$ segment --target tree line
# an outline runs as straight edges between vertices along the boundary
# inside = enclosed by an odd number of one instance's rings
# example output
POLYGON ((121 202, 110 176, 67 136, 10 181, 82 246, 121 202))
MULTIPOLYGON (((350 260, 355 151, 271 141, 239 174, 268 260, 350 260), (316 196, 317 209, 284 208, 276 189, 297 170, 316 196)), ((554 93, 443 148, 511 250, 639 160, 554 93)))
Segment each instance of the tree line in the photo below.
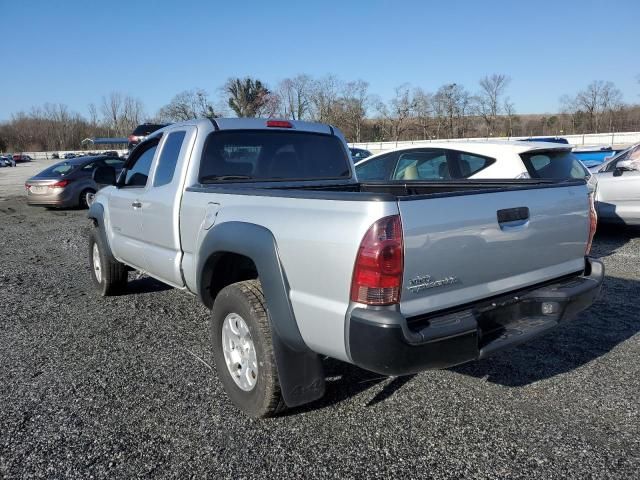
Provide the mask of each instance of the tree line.
POLYGON ((448 83, 431 92, 407 82, 396 87, 391 98, 385 101, 370 92, 368 82, 361 80, 345 81, 333 75, 315 78, 305 73, 283 79, 272 87, 256 78, 230 78, 213 97, 204 89, 195 88, 178 93, 153 115, 146 114, 143 102, 139 99, 116 91, 104 96, 98 104, 92 103, 88 106, 88 116, 73 112, 64 104, 47 104, 14 114, 9 121, 0 125, 0 150, 28 151, 78 149, 84 138, 126 136, 142 121, 163 122, 176 122, 195 118, 228 116, 281 118, 329 123, 341 129, 349 141, 359 142, 476 137, 563 135, 609 131, 640 131, 640 106, 624 103, 620 90, 610 81, 593 81, 577 93, 560 97, 560 112, 551 115, 533 114, 518 114, 508 92, 510 79, 506 74, 496 73, 481 78, 472 91, 458 83, 448 83))

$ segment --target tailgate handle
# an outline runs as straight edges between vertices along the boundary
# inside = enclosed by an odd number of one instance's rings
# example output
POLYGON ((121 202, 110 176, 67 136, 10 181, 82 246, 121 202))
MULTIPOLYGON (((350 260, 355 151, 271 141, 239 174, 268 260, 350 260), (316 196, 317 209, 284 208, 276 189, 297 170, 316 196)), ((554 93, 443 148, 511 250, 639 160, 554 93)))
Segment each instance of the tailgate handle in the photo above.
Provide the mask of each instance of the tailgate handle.
POLYGON ((499 224, 521 221, 525 221, 529 219, 529 207, 515 207, 517 208, 503 209, 497 211, 497 219, 499 224))

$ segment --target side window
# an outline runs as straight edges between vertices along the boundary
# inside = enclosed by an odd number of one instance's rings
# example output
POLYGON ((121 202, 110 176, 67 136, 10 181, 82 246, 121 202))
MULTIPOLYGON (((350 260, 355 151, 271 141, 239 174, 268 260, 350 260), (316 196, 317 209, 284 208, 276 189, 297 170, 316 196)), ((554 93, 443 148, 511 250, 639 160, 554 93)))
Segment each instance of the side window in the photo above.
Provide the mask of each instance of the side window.
POLYGON ((82 167, 81 171, 86 173, 88 172, 92 172, 98 165, 97 162, 92 162, 82 167))
POLYGON ((124 161, 120 159, 105 159, 104 162, 107 166, 111 166, 115 168, 117 170, 122 168, 124 164, 124 161))
POLYGON ((164 143, 155 172, 153 186, 157 187, 169 184, 172 181, 179 155, 186 133, 184 130, 170 133, 164 143))
POLYGON ((467 153, 460 153, 460 168, 462 176, 466 178, 487 167, 492 164, 494 160, 489 158, 467 153))
POLYGON ((369 160, 360 164, 355 167, 356 173, 359 180, 388 180, 396 162, 397 154, 387 154, 374 159, 369 160))
POLYGON ((433 150, 416 151, 404 153, 400 155, 397 167, 395 172, 393 178, 399 180, 447 180, 451 178, 451 174, 445 152, 442 150, 431 149, 433 150))
POLYGON ((158 145, 155 143, 145 150, 134 160, 134 164, 130 166, 126 173, 124 184, 125 187, 142 187, 146 186, 152 162, 158 145))

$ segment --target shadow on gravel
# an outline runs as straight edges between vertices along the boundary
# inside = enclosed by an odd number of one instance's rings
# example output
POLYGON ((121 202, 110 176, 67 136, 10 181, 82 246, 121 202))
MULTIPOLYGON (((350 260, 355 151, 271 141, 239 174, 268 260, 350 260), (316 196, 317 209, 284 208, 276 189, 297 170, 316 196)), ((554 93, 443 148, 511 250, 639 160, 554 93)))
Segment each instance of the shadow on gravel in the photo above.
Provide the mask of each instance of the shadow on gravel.
POLYGON ((621 225, 609 224, 599 224, 595 238, 591 255, 597 258, 606 257, 612 254, 618 249, 622 247, 632 239, 640 236, 640 228, 636 227, 629 227, 621 225))
POLYGON ((399 377, 389 377, 365 370, 350 364, 327 358, 323 363, 326 376, 326 392, 323 398, 313 403, 285 411, 284 416, 295 415, 304 412, 318 410, 338 404, 367 390, 381 383, 387 382, 383 389, 366 403, 367 407, 373 406, 389 398, 413 379, 415 375, 399 377))
POLYGON ((606 276, 599 300, 587 311, 559 326, 545 335, 522 346, 499 353, 485 360, 466 364, 452 368, 451 371, 484 379, 493 383, 513 387, 523 386, 574 370, 606 354, 621 343, 640 332, 640 294, 640 281, 606 276))
POLYGON ((174 288, 151 277, 144 277, 131 280, 127 283, 127 288, 120 294, 124 296, 129 295, 134 295, 146 293, 153 293, 172 289, 174 288))

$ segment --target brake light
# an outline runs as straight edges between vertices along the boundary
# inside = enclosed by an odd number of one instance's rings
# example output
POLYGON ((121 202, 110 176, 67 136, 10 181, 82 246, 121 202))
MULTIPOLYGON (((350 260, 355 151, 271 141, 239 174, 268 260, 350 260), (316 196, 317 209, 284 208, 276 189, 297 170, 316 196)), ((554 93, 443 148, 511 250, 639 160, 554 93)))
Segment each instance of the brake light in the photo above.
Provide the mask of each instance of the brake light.
POLYGON ((594 194, 588 194, 589 202, 589 225, 588 240, 585 251, 585 255, 589 255, 591 250, 594 236, 596 232, 597 226, 597 213, 595 207, 594 194))
POLYGON ((286 128, 293 128, 293 124, 292 123, 288 121, 278 120, 269 120, 265 123, 267 127, 286 128))
POLYGON ((62 180, 50 185, 49 184, 49 188, 63 188, 69 184, 71 182, 68 180, 62 180))
POLYGON ((134 135, 129 135, 128 138, 128 142, 130 143, 134 143, 138 142, 138 137, 134 135))
POLYGON ((371 226, 365 235, 360 245, 355 263, 351 288, 351 301, 372 305, 388 305, 398 303, 400 299, 403 271, 403 241, 401 221, 399 215, 381 218, 371 226))
POLYGON ((31 188, 31 185, 27 183, 25 183, 25 189, 28 190, 31 188))

